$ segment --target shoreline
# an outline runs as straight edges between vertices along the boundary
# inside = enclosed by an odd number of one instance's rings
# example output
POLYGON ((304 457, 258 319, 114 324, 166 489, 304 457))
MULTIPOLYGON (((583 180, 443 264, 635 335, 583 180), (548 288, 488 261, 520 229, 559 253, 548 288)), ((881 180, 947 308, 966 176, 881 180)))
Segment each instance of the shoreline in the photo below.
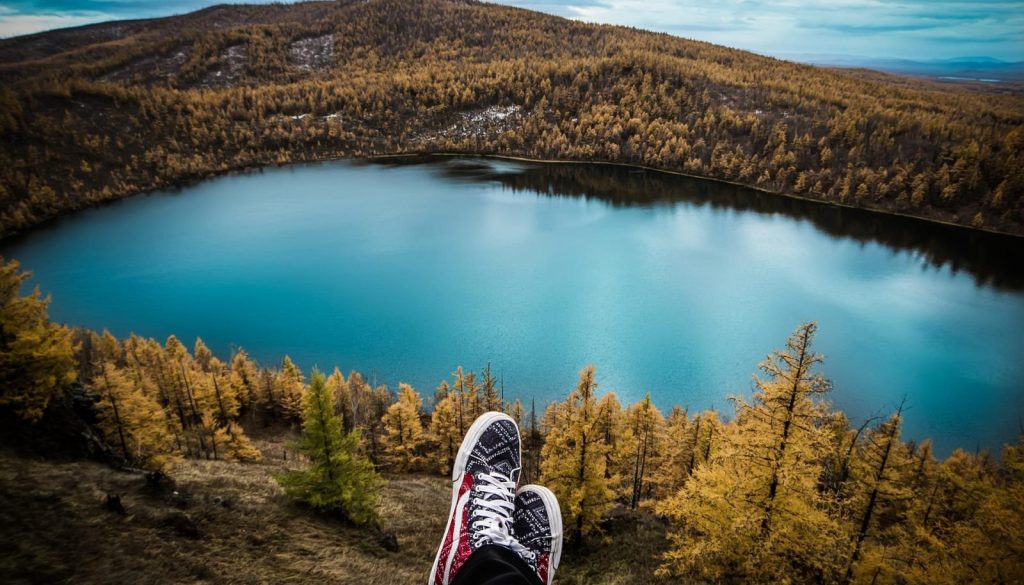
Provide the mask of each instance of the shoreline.
POLYGON ((979 228, 946 220, 875 208, 858 206, 808 197, 795 194, 775 191, 730 180, 659 168, 641 164, 599 160, 546 159, 520 155, 471 152, 438 151, 434 152, 406 152, 316 157, 288 162, 230 166, 224 169, 207 172, 195 177, 187 177, 170 184, 132 192, 125 195, 87 205, 61 213, 27 228, 0 236, 0 244, 9 243, 36 230, 49 227, 65 218, 91 209, 95 209, 127 199, 162 191, 172 191, 185 188, 201 182, 234 173, 258 171, 267 168, 277 168, 305 164, 363 160, 370 161, 407 158, 480 158, 550 165, 566 164, 577 165, 599 165, 619 167, 688 178, 738 187, 767 195, 826 206, 906 219, 980 234, 984 236, 1007 237, 1024 242, 1024 233, 1020 234, 983 227, 979 228))
MULTIPOLYGON (((718 183, 742 188, 768 195, 839 208, 897 217, 997 236, 1005 236, 1024 240, 1024 234, 1016 234, 1009 232, 960 224, 949 221, 870 207, 864 207, 802 196, 792 193, 779 192, 734 181, 648 166, 640 164, 605 161, 588 161, 553 159, 543 159, 512 155, 459 153, 455 152, 426 153, 426 156, 449 157, 474 157, 547 164, 603 165, 634 169, 718 183)), ((379 158, 411 157, 416 155, 379 155, 379 158)), ((363 157, 369 159, 377 157, 363 157)))

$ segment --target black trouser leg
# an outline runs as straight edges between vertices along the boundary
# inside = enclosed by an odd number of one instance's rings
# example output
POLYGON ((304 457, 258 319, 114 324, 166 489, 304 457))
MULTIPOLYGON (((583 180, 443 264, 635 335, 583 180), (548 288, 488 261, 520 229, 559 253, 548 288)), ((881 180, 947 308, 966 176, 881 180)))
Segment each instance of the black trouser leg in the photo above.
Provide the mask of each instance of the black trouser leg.
POLYGON ((496 545, 485 545, 474 552, 460 569, 452 585, 544 585, 530 566, 515 553, 505 547, 496 545))

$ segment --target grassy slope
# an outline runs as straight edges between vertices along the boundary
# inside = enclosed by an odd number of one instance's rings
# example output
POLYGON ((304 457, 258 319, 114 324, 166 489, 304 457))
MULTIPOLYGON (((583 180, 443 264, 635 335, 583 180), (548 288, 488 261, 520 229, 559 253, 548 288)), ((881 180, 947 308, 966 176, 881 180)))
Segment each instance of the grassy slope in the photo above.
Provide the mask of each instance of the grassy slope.
MULTIPOLYGON (((283 460, 284 437, 272 437, 257 441, 266 458, 261 464, 244 464, 220 461, 183 461, 174 474, 179 494, 153 495, 147 492, 144 477, 88 461, 55 462, 24 457, 5 450, 0 455, 0 583, 68 582, 83 583, 247 583, 421 584, 425 582, 448 511, 450 485, 443 477, 420 475, 389 476, 382 500, 383 528, 397 535, 400 551, 388 552, 379 543, 377 535, 317 516, 290 503, 272 477, 296 462, 283 460), (186 513, 202 533, 194 539, 165 523, 169 516, 186 513), (103 506, 107 493, 121 494, 128 515, 122 517, 103 506)), ((582 554, 567 551, 556 583, 603 584, 654 583, 655 556, 665 543, 663 526, 649 515, 620 512, 608 526, 613 537, 582 554)))

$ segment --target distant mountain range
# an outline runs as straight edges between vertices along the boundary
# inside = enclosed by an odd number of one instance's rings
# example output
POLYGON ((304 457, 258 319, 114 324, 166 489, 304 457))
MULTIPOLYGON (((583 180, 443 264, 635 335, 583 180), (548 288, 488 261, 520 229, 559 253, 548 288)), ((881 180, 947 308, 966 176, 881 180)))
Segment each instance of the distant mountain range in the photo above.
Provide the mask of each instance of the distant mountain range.
POLYGON ((889 59, 827 54, 794 54, 783 56, 790 59, 817 65, 850 68, 865 68, 898 74, 992 82, 1024 81, 1024 61, 1011 62, 988 57, 964 57, 948 59, 920 61, 907 59, 889 59))

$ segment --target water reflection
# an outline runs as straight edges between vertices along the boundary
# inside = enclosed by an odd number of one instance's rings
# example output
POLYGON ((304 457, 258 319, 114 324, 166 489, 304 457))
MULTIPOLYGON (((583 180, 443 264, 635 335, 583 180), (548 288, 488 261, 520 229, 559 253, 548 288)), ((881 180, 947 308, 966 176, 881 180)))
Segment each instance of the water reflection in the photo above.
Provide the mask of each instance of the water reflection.
POLYGON ((884 214, 773 195, 735 185, 615 165, 595 164, 509 162, 498 159, 455 159, 432 157, 409 157, 372 161, 384 165, 430 164, 447 178, 476 182, 498 182, 517 192, 535 192, 550 196, 595 199, 617 206, 650 206, 683 204, 762 214, 779 214, 810 223, 823 232, 837 238, 848 238, 863 244, 877 242, 896 251, 905 251, 917 255, 930 266, 971 274, 976 284, 1012 291, 1024 291, 1024 238, 994 234, 905 217, 884 214))

